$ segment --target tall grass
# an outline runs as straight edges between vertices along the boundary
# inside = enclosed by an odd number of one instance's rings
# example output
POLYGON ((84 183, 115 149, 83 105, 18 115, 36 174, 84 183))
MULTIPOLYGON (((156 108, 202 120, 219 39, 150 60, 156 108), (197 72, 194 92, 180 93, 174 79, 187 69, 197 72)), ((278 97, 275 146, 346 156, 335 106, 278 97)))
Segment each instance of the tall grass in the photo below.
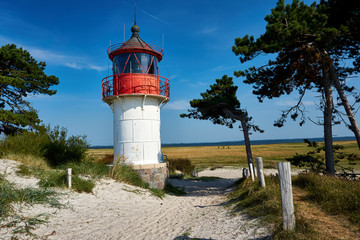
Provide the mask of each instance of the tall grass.
POLYGON ((294 184, 306 190, 308 194, 307 193, 307 198, 315 202, 328 212, 331 214, 341 214, 345 216, 360 229, 360 182, 343 179, 338 178, 330 176, 321 176, 314 173, 299 174, 294 180, 294 184))
POLYGON ((15 135, 8 136, 0 142, 0 153, 1 157, 7 156, 8 154, 17 155, 30 155, 32 156, 43 157, 45 150, 45 145, 48 143, 49 139, 48 135, 43 131, 33 132, 29 131, 25 131, 15 135))
POLYGON ((130 184, 130 185, 137 186, 143 188, 149 188, 149 184, 143 181, 139 175, 132 167, 132 166, 126 163, 125 162, 123 158, 121 158, 114 162, 114 164, 109 172, 110 177, 118 181, 130 184))
POLYGON ((302 217, 296 215, 296 227, 295 231, 286 231, 282 229, 281 204, 281 198, 278 177, 272 176, 265 176, 266 184, 266 189, 259 186, 258 182, 252 182, 251 179, 240 179, 236 184, 235 190, 228 195, 229 202, 233 207, 234 211, 243 211, 251 217, 259 219, 261 224, 268 226, 273 234, 273 239, 316 239, 316 234, 310 224, 302 217))

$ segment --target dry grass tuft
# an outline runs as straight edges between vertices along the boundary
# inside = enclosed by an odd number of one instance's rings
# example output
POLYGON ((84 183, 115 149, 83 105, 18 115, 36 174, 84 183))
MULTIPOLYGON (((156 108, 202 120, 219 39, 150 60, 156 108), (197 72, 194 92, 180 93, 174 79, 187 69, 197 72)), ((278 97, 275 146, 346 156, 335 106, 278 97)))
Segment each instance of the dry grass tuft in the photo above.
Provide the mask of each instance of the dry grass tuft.
POLYGON ((50 168, 46 160, 43 158, 31 155, 21 154, 17 154, 9 153, 2 157, 4 158, 14 160, 23 164, 31 167, 40 169, 45 170, 50 170, 50 168))

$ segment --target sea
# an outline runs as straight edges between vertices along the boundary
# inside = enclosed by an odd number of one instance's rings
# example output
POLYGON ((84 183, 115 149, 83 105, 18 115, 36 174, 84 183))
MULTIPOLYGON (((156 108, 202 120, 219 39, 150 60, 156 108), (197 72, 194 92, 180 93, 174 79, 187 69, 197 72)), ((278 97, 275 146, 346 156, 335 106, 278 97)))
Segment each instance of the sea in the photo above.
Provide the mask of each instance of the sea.
MULTIPOLYGON (((209 142, 187 143, 164 143, 163 142, 162 147, 181 147, 202 146, 226 146, 243 145, 245 144, 244 140, 241 141, 231 141, 213 142, 209 142)), ((259 145, 272 144, 293 143, 302 143, 304 142, 304 138, 295 138, 293 139, 278 139, 256 140, 251 140, 251 145, 259 145)), ((347 136, 343 137, 333 137, 333 141, 356 141, 355 137, 350 136, 347 136)), ((92 146, 89 148, 94 149, 104 149, 113 148, 113 145, 108 145, 106 146, 92 146)), ((307 138, 308 140, 318 142, 324 142, 324 138, 307 138)))

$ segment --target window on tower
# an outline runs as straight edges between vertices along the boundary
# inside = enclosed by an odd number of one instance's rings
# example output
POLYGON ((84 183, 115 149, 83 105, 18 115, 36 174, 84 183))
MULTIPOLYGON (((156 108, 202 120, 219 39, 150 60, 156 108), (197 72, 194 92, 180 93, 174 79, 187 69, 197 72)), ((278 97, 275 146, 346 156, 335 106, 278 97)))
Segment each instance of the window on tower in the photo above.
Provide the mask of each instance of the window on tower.
POLYGON ((157 63, 158 61, 156 57, 152 55, 144 53, 123 53, 125 54, 120 54, 114 57, 113 62, 113 74, 128 73, 136 73, 151 74, 158 75, 158 70, 157 63))

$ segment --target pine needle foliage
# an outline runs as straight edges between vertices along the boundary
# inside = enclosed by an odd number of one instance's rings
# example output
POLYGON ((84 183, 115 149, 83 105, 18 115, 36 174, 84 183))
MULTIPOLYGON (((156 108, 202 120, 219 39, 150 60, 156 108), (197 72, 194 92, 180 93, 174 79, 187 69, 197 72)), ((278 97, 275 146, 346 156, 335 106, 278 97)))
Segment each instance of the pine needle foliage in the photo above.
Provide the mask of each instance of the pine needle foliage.
POLYGON ((59 79, 52 75, 50 76, 46 75, 44 71, 46 66, 45 62, 38 62, 31 56, 29 52, 20 47, 19 49, 15 44, 8 44, 0 47, 0 133, 4 133, 7 135, 11 135, 25 129, 36 129, 40 122, 37 112, 25 98, 30 95, 44 94, 45 95, 52 95, 56 93, 56 90, 52 90, 51 87, 59 83, 59 79))

